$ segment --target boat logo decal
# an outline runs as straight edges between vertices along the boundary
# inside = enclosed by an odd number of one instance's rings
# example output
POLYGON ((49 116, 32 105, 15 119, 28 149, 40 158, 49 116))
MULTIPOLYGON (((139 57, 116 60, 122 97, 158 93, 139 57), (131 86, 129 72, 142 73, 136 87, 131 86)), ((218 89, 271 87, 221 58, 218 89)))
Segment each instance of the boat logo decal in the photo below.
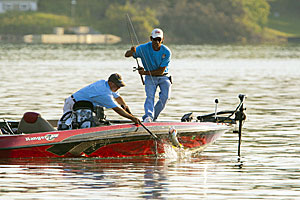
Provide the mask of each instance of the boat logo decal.
POLYGON ((59 134, 48 134, 44 136, 32 137, 27 137, 26 136, 25 141, 35 141, 40 140, 38 141, 43 140, 51 141, 53 140, 59 136, 59 134))

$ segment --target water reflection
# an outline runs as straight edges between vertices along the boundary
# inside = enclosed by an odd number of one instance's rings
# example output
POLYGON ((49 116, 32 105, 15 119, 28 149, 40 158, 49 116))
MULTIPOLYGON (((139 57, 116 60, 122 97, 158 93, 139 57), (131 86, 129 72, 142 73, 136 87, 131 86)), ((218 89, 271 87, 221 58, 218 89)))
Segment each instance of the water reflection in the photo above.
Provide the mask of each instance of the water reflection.
POLYGON ((143 158, 139 159, 74 159, 37 159, 33 160, 27 159, 9 159, 0 161, 1 169, 1 194, 5 193, 4 197, 15 196, 20 192, 30 194, 33 199, 37 192, 41 195, 54 196, 56 193, 63 192, 66 198, 74 196, 81 197, 97 194, 102 198, 118 198, 119 194, 129 196, 131 192, 138 192, 140 197, 147 199, 164 199, 162 195, 168 191, 166 187, 167 183, 167 179, 165 171, 165 159, 143 158), (115 194, 110 193, 111 189, 119 191, 115 194), (80 194, 80 190, 85 190, 85 194, 80 194), (133 191, 127 190, 131 187, 133 191), (18 174, 17 178, 13 174, 18 174))
MULTIPOLYGON (((128 160, 111 159, 105 160, 94 159, 10 160, 0 160, 0 191, 1 199, 60 199, 127 199, 281 199, 297 199, 300 195, 299 173, 300 119, 299 108, 300 86, 300 46, 169 46, 173 52, 173 58, 170 69, 173 76, 172 97, 166 108, 160 116, 161 120, 179 120, 186 113, 193 111, 195 116, 214 112, 214 99, 219 98, 219 110, 232 110, 239 102, 237 94, 246 94, 247 121, 244 125, 241 150, 243 166, 239 167, 237 160, 238 134, 228 132, 200 155, 179 157, 171 156, 156 160, 147 158, 128 160)), ((47 119, 55 119, 61 115, 64 98, 83 86, 102 78, 106 78, 113 72, 120 72, 128 85, 120 92, 136 115, 142 117, 145 94, 138 75, 131 70, 136 65, 135 60, 124 59, 124 52, 130 45, 121 46, 77 45, 5 45, 0 45, 0 118, 13 119, 20 119, 24 112, 29 111, 39 112, 47 119)), ((113 119, 119 117, 113 112, 106 110, 108 116, 113 119)))
POLYGON ((198 179, 202 189, 193 194, 188 194, 193 196, 199 194, 206 196, 208 168, 206 162, 217 161, 216 158, 203 157, 201 158, 195 158, 192 162, 194 164, 189 164, 185 161, 165 159, 146 158, 126 159, 33 159, 9 159, 0 161, 1 171, 1 189, 2 197, 6 198, 16 196, 21 193, 24 194, 23 199, 33 199, 39 196, 44 197, 46 194, 48 198, 61 194, 66 198, 75 197, 85 199, 95 195, 101 198, 110 199, 124 197, 139 197, 143 199, 168 199, 168 193, 175 198, 181 198, 187 195, 180 192, 179 188, 186 189, 192 185, 181 185, 181 181, 187 182, 185 179, 198 179), (204 163, 201 167, 196 163, 204 163), (119 191, 114 193, 110 191, 119 191))

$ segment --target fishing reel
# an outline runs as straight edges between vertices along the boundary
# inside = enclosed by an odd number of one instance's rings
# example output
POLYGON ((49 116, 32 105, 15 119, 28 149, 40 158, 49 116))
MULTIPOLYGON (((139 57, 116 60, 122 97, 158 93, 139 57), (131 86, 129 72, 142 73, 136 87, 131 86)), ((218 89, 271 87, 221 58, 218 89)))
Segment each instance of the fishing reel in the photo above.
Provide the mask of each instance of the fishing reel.
POLYGON ((143 67, 137 66, 139 67, 133 67, 133 72, 137 71, 143 67))

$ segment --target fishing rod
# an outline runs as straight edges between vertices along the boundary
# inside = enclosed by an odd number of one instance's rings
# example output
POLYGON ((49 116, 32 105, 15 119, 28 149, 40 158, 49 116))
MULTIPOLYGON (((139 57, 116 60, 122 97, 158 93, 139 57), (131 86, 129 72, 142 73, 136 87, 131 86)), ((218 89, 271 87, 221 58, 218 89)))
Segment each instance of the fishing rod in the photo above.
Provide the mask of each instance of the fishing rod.
POLYGON ((141 125, 152 137, 153 135, 153 139, 154 137, 157 141, 158 138, 155 134, 150 131, 142 122, 141 125))
MULTIPOLYGON (((139 124, 156 140, 159 138, 153 133, 142 123, 139 124)), ((125 108, 122 104, 121 106, 124 110, 130 114, 132 114, 130 110, 125 108)))
MULTIPOLYGON (((132 46, 134 46, 134 44, 131 34, 129 26, 129 22, 133 31, 134 31, 133 25, 129 16, 127 12, 127 20, 128 18, 127 27, 128 31, 131 41, 132 46)), ((137 71, 140 66, 137 58, 135 58, 136 62, 138 67, 133 69, 135 70, 133 71, 135 71, 136 69, 137 71)), ((140 75, 141 79, 143 85, 145 85, 144 80, 142 76, 143 75, 140 75)))

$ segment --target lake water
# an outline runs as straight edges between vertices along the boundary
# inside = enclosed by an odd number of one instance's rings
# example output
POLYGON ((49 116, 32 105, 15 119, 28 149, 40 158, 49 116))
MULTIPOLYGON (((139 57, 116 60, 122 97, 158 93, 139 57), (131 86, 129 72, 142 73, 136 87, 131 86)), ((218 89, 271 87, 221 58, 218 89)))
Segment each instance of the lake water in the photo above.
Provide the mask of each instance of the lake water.
MULTIPOLYGON (((0 160, 0 199, 173 199, 300 199, 300 62, 300 46, 212 46, 208 45, 198 46, 170 46, 173 52, 173 57, 170 69, 173 76, 172 96, 166 108, 160 116, 159 120, 179 120, 183 114, 193 111, 195 116, 214 112, 214 102, 217 97, 219 101, 218 110, 232 110, 239 103, 238 94, 246 94, 247 119, 244 125, 241 152, 242 168, 238 160, 237 153, 238 137, 236 133, 228 132, 198 156, 183 156, 171 153, 162 158, 110 159, 18 159, 0 160)), ((63 102, 66 97, 82 87, 99 79, 106 79, 111 73, 119 72, 128 86, 121 89, 120 93, 128 104, 135 115, 142 118, 145 95, 139 76, 132 69, 136 64, 132 58, 124 58, 124 53, 130 46, 42 45, 0 44, 0 119, 20 119, 25 111, 39 112, 45 119, 58 119, 62 113, 63 102)), ((119 117, 112 111, 107 109, 106 113, 110 119, 119 117)))

